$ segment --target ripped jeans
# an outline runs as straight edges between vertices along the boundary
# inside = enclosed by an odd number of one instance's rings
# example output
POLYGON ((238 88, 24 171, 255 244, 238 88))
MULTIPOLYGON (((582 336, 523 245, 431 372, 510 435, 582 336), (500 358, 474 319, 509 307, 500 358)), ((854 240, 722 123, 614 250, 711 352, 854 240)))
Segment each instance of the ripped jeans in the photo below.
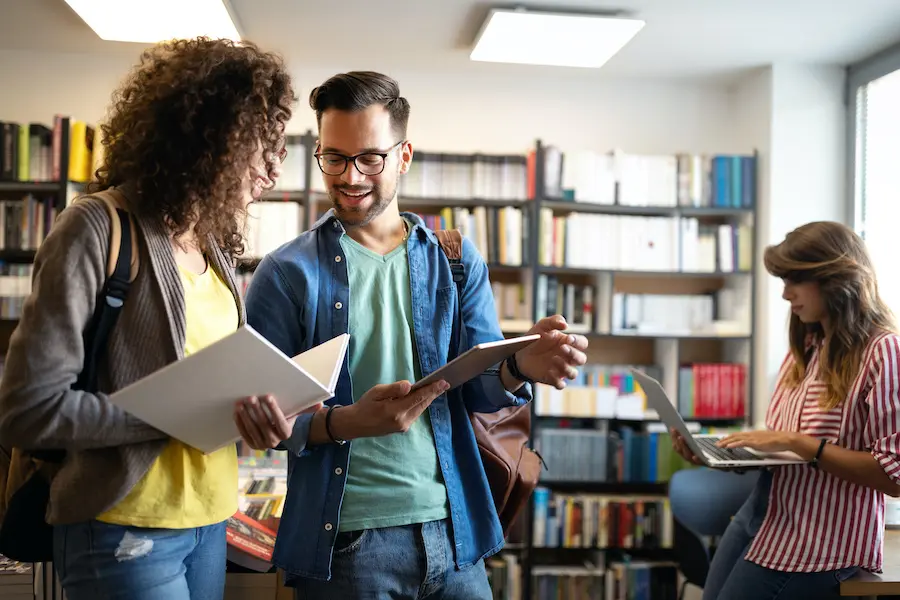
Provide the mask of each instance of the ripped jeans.
POLYGON ((154 529, 115 525, 94 520, 81 523, 54 527, 54 566, 68 600, 222 600, 224 594, 226 559, 225 523, 190 529, 154 529))

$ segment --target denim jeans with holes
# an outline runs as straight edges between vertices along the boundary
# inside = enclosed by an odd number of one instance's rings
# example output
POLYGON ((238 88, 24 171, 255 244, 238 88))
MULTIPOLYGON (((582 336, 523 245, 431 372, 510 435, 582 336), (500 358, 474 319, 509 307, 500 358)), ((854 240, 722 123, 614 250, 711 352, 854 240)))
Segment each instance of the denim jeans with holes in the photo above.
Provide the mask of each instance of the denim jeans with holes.
POLYGON ((728 526, 716 549, 704 587, 702 600, 840 600, 839 584, 857 572, 857 567, 822 572, 800 573, 778 571, 759 566, 744 559, 754 538, 757 534, 766 515, 772 476, 770 472, 764 470, 760 475, 756 488, 728 526))
POLYGON ((491 600, 492 595, 483 561, 458 571, 454 564, 454 550, 448 522, 441 520, 412 525, 341 533, 337 536, 333 555, 331 580, 297 579, 290 583, 296 587, 294 600, 491 600))
POLYGON ((224 593, 226 558, 225 522, 204 527, 178 530, 142 528, 109 524, 96 520, 81 523, 54 527, 54 566, 68 600, 222 600, 224 593))

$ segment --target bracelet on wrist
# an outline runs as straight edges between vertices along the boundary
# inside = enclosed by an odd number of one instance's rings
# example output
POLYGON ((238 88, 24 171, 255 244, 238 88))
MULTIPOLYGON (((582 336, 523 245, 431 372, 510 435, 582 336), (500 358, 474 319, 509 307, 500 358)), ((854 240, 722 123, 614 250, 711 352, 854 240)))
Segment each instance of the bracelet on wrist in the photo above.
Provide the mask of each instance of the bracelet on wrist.
POLYGON ((333 405, 328 408, 325 417, 325 427, 326 433, 331 441, 332 442, 338 445, 342 445, 346 444, 346 440, 336 437, 333 433, 331 427, 331 417, 333 412, 339 405, 333 405))
POLYGON ((506 360, 506 365, 509 372, 512 377, 517 380, 523 383, 533 383, 533 381, 522 373, 519 369, 517 363, 515 354, 511 354, 506 360))
POLYGON ((827 442, 826 439, 821 439, 819 444, 818 449, 815 455, 811 461, 809 461, 809 465, 813 468, 818 468, 818 463, 827 442))

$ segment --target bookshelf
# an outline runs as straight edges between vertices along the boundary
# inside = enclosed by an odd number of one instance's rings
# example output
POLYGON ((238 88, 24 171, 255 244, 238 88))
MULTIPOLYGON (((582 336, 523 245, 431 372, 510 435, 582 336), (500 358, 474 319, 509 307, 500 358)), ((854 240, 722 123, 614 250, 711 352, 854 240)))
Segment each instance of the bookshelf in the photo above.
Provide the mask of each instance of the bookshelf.
MULTIPOLYGON (((401 180, 400 209, 421 214, 431 228, 459 227, 476 245, 488 264, 502 330, 509 336, 522 334, 540 317, 562 311, 575 331, 590 337, 589 367, 562 393, 538 386, 532 408, 532 442, 554 468, 543 480, 501 554, 488 562, 497 599, 541 600, 560 586, 584 589, 642 578, 664 586, 672 574, 671 553, 665 538, 667 479, 675 469, 687 467, 665 452, 668 438, 622 371, 635 365, 657 376, 695 428, 726 428, 742 424, 753 411, 755 296, 758 279, 755 187, 756 155, 723 158, 742 175, 742 188, 723 178, 717 156, 702 165, 697 157, 654 157, 572 154, 573 171, 564 166, 570 156, 539 140, 523 156, 463 155, 416 152, 415 169, 401 180), (613 505, 624 524, 649 507, 657 525, 637 537, 623 528, 613 538, 598 525, 613 505), (579 539, 555 544, 546 535, 552 502, 561 516, 577 514, 582 528, 579 539), (609 459, 594 465, 581 457, 603 447, 609 459), (611 180, 609 160, 631 166, 611 180), (720 189, 731 185, 728 204, 705 188, 720 189), (653 201, 644 201, 631 188, 632 177, 653 201), (569 463, 591 467, 589 472, 565 471, 569 463), (715 369, 740 365, 736 373, 715 373, 715 369), (654 447, 654 465, 641 460, 654 447), (593 193, 579 198, 579 184, 593 193)), ((310 227, 331 205, 313 160, 315 134, 288 136, 288 153, 279 182, 252 210, 250 252, 236 265, 241 286, 247 286, 260 257, 310 227)), ((257 517, 265 528, 277 531, 286 474, 286 459, 281 452, 252 452, 240 447, 241 509, 257 517)), ((71 182, 0 180, 0 202, 26 194, 49 196, 56 211, 64 207, 74 191, 71 182)), ((28 266, 33 260, 36 243, 9 247, 0 243, 0 265, 28 266)), ((68 147, 69 123, 60 121, 60 145, 68 147)), ((0 320, 0 337, 6 340, 15 320, 0 320)), ((60 152, 59 172, 68 172, 68 152, 60 152)), ((248 563, 245 572, 267 570, 265 562, 248 563)), ((548 526, 565 533, 566 521, 558 518, 548 526)))
MULTIPOLYGON (((561 586, 581 591, 643 579, 650 586, 670 587, 676 576, 664 523, 672 522, 664 501, 671 472, 689 466, 673 455, 668 435, 620 373, 625 367, 638 365, 658 377, 695 430, 726 429, 741 425, 753 411, 756 267, 756 154, 705 158, 676 155, 674 175, 669 161, 670 192, 662 193, 668 205, 641 204, 632 193, 630 206, 618 203, 623 194, 618 180, 606 198, 581 200, 561 185, 563 153, 539 141, 521 157, 464 156, 416 152, 422 167, 403 178, 398 192, 400 209, 420 214, 430 228, 458 227, 475 243, 488 265, 503 334, 518 336, 544 315, 563 311, 573 331, 588 335, 591 345, 587 375, 560 394, 539 386, 532 408, 533 445, 545 453, 548 437, 572 434, 600 445, 610 444, 618 458, 605 473, 546 475, 503 552, 488 562, 495 598, 508 600, 552 597, 561 586), (601 515, 614 505, 621 519, 630 519, 650 505, 657 525, 635 543, 635 532, 618 531, 613 544, 607 531, 593 530, 591 545, 581 539, 556 547, 534 534, 536 527, 548 528, 535 514, 545 514, 553 498, 562 511, 576 511, 584 529, 588 514, 596 527, 601 515), (653 225, 659 238, 641 237, 641 244, 667 243, 662 251, 650 252, 644 261, 633 260, 640 243, 613 257, 596 244, 586 256, 577 256, 577 246, 609 236, 606 244, 625 246, 627 237, 611 238, 629 226, 633 237, 653 225), (653 312, 653 297, 663 295, 663 311, 699 313, 705 318, 650 323, 628 320, 635 308, 653 312), (632 457, 654 447, 657 461, 651 468, 632 457), (722 170, 724 165, 741 174, 741 189, 722 170), (550 281, 555 282, 557 302, 548 301, 550 281), (524 179, 524 186, 504 183, 504 177, 524 179), (685 239, 706 252, 690 254, 685 239), (580 235, 567 250, 564 237, 580 235), (724 185, 732 186, 725 198, 718 197, 724 185), (505 190, 493 197, 484 190, 505 190), (635 460, 630 470, 621 464, 635 460)), ((331 206, 319 177, 305 177, 305 189, 273 193, 276 201, 291 199, 303 203, 307 227, 331 206)), ((315 173, 313 135, 306 133, 307 173, 315 173)), ((556 459, 560 473, 567 462, 584 463, 571 448, 556 459)), ((571 177, 582 181, 587 175, 583 171, 571 177)))

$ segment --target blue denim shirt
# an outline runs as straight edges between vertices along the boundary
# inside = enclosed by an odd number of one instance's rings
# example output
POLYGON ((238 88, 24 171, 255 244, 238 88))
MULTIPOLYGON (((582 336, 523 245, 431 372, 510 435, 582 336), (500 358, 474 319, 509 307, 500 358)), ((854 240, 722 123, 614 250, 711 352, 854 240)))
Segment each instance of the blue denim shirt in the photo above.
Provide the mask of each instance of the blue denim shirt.
MULTIPOLYGON (((263 258, 255 273, 246 297, 248 323, 289 357, 348 332, 348 311, 367 307, 351 307, 346 263, 339 239, 345 231, 331 210, 308 231, 263 258)), ((469 412, 492 412, 506 406, 523 404, 531 400, 531 388, 526 385, 513 395, 503 387, 497 369, 492 369, 434 401, 429 410, 440 466, 448 494, 457 567, 469 566, 501 549, 504 539, 469 418, 469 412)), ((302 415, 295 421, 292 436, 281 445, 288 451, 288 489, 272 561, 291 577, 330 579, 332 557, 352 444, 328 444, 306 447, 312 415, 302 415)), ((415 340, 423 378, 457 355, 451 341, 457 307, 457 293, 448 262, 435 235, 416 214, 403 213, 413 226, 407 241, 415 340)), ((469 346, 502 339, 486 265, 469 239, 465 239, 462 251, 467 277, 462 296, 463 314, 469 346)), ((351 382, 346 358, 332 399, 325 404, 352 404, 351 382)))

